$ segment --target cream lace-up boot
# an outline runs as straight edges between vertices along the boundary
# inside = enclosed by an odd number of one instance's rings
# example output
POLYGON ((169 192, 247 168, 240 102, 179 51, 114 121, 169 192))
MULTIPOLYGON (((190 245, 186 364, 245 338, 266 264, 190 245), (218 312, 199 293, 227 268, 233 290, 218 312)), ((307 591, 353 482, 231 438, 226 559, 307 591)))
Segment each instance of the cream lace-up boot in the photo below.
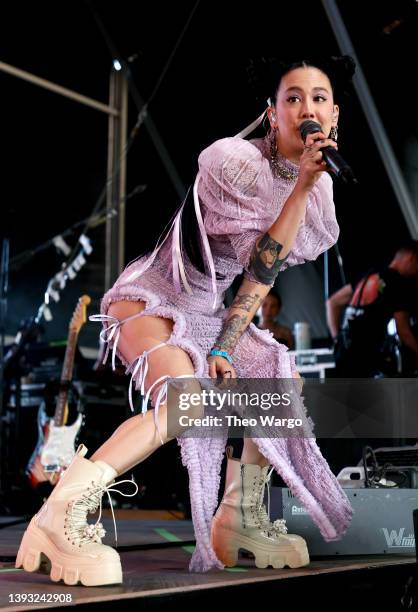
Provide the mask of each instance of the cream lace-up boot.
MULTIPOLYGON (((105 533, 101 522, 102 496, 106 490, 111 501, 109 491, 117 492, 129 497, 136 494, 138 487, 134 481, 126 480, 117 482, 133 482, 136 487, 135 493, 128 495, 107 486, 114 483, 117 472, 103 461, 91 461, 83 457, 88 449, 81 444, 68 468, 64 471, 49 497, 38 512, 32 518, 24 534, 16 559, 15 568, 23 567, 26 571, 34 572, 45 562, 52 581, 57 582, 62 579, 67 585, 73 585, 79 582, 86 586, 93 586, 122 583, 122 569, 119 555, 115 549, 100 542, 105 533), (100 515, 95 525, 87 523, 87 514, 96 512, 100 504, 100 515)), ((116 527, 112 505, 111 507, 116 534, 116 527)))
POLYGON ((237 565, 239 548, 246 549, 254 554, 256 567, 265 568, 271 565, 275 568, 282 568, 286 565, 295 568, 307 565, 310 561, 306 543, 301 536, 288 534, 284 519, 272 523, 263 503, 264 489, 270 477, 269 466, 262 468, 257 465, 243 464, 238 460, 232 458, 232 447, 227 448, 227 470, 224 496, 218 509, 213 518, 211 535, 212 545, 218 558, 228 567, 237 565))

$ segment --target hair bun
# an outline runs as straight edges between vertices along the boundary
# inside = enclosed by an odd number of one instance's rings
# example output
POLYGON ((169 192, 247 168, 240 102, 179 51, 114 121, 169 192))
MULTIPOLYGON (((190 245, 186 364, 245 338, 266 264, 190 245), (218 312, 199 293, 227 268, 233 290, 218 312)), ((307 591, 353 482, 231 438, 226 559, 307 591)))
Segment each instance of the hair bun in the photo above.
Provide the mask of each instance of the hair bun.
POLYGON ((349 93, 356 66, 354 59, 350 55, 323 57, 309 55, 298 58, 282 58, 262 56, 249 59, 245 68, 247 81, 258 104, 266 104, 268 98, 274 96, 281 78, 289 71, 304 64, 315 67, 323 71, 330 79, 336 98, 349 93))
POLYGON ((257 103, 266 103, 268 98, 275 93, 274 89, 280 78, 280 73, 278 77, 278 72, 280 61, 274 57, 260 56, 262 57, 250 58, 246 67, 247 81, 251 89, 257 103))
POLYGON ((352 79, 356 69, 356 64, 353 58, 347 54, 342 56, 331 56, 328 63, 330 74, 327 73, 333 81, 337 94, 349 94, 349 89, 352 83, 352 79))

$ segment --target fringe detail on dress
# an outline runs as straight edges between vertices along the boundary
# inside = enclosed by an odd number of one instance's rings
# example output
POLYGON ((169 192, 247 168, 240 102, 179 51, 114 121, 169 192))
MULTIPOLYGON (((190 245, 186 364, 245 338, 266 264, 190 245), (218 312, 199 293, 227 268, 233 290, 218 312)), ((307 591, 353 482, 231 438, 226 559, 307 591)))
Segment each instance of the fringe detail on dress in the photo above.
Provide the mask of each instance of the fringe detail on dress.
POLYGON ((288 438, 253 438, 254 443, 287 484, 289 488, 305 507, 326 541, 340 540, 346 532, 354 512, 349 499, 341 487, 313 438, 300 438, 291 438, 291 445, 288 438))
POLYGON ((189 565, 189 571, 194 572, 205 572, 213 568, 224 569, 224 565, 217 557, 211 544, 210 535, 212 518, 218 504, 218 495, 220 480, 220 472, 224 450, 226 445, 226 435, 225 438, 216 437, 194 438, 178 437, 178 443, 181 448, 182 463, 188 470, 192 517, 195 533, 196 547, 189 565))

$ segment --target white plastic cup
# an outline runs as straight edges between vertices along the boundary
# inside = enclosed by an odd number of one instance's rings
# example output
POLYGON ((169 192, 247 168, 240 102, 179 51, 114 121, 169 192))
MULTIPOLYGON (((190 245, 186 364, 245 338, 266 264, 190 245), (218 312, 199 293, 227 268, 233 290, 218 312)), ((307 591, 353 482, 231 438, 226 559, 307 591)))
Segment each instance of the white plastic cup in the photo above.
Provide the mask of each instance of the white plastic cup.
POLYGON ((306 350, 311 348, 311 342, 310 327, 307 322, 296 322, 294 325, 295 347, 296 350, 306 350))

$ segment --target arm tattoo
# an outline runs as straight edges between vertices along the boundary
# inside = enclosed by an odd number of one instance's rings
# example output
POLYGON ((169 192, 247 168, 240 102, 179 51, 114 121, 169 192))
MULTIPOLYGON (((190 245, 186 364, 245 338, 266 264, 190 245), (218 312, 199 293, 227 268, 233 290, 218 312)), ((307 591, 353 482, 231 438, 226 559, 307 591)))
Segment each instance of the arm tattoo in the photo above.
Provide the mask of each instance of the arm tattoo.
POLYGON ((230 307, 237 307, 250 313, 254 306, 258 301, 258 305, 262 302, 262 298, 257 294, 254 295, 242 293, 243 294, 237 293, 230 307))
POLYGON ((274 239, 266 232, 262 237, 259 242, 255 244, 250 257, 249 272, 258 280, 262 283, 268 285, 273 284, 282 264, 287 258, 289 253, 281 260, 278 256, 282 249, 282 245, 274 239))
POLYGON ((214 346, 216 349, 225 350, 230 353, 232 352, 247 324, 247 315, 241 315, 234 314, 225 321, 222 331, 214 346))
MULTIPOLYGON (((227 351, 228 353, 232 352, 248 323, 248 314, 242 315, 234 314, 225 320, 221 333, 214 345, 214 348, 227 351)), ((255 304, 257 308, 261 303, 263 298, 257 294, 253 295, 245 293, 238 293, 235 297, 230 307, 233 308, 239 308, 249 314, 254 308, 255 304)))

